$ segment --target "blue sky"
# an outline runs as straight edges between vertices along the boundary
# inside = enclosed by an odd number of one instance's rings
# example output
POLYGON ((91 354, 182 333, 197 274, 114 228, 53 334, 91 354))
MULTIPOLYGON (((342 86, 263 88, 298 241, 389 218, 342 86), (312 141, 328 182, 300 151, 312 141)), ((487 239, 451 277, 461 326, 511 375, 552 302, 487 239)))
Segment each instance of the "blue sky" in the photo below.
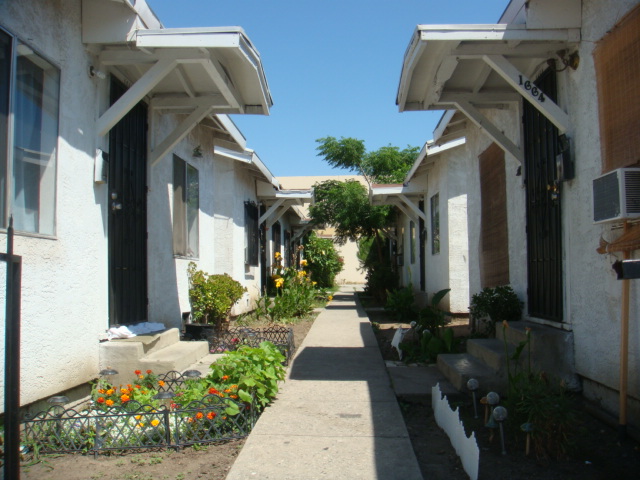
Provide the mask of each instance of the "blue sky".
POLYGON ((231 117, 247 139, 247 147, 255 150, 275 176, 346 174, 345 170, 333 170, 318 156, 316 139, 327 136, 364 139, 367 150, 375 150, 383 146, 421 146, 430 139, 442 112, 399 112, 395 103, 403 56, 417 24, 497 23, 509 0, 236 0, 229 2, 206 0, 146 0, 166 27, 242 26, 260 53, 274 103, 269 116, 235 115, 231 117))

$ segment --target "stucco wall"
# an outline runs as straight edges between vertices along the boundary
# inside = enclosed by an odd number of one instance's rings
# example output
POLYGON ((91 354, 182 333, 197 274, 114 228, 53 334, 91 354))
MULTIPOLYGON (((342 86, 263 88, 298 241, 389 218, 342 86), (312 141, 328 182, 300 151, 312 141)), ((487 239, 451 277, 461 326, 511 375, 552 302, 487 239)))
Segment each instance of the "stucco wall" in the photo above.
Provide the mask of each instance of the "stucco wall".
MULTIPOLYGON (((569 114, 570 126, 568 133, 575 162, 575 179, 563 183, 561 188, 564 296, 564 329, 573 330, 575 369, 584 379, 586 395, 599 401, 611 411, 617 411, 619 356, 621 282, 616 280, 611 265, 617 256, 599 255, 596 251, 600 237, 611 241, 621 234, 619 225, 594 225, 592 214, 592 181, 603 172, 600 151, 597 86, 592 54, 596 44, 637 2, 632 0, 616 1, 585 0, 582 4, 583 21, 579 48, 580 64, 577 70, 568 69, 558 74, 559 104, 569 114)), ((525 217, 525 194, 522 176, 516 176, 518 162, 506 153, 507 209, 508 219, 510 282, 525 305, 526 312, 527 263, 525 217)), ((640 329, 637 321, 640 310, 640 283, 631 281, 629 349, 629 396, 636 399, 640 398, 640 329)), ((470 295, 480 290, 479 258, 480 204, 475 200, 468 204, 470 265, 470 295)), ((467 143, 470 153, 468 192, 469 198, 480 199, 477 156, 492 142, 487 136, 472 125, 467 131, 467 143)), ((515 106, 505 110, 486 110, 485 115, 516 144, 521 145, 520 128, 520 108, 515 106)), ((632 423, 640 424, 638 403, 632 400, 630 419, 632 423)))
MULTIPOLYGON (((94 129, 99 89, 105 89, 104 82, 90 79, 87 70, 92 61, 81 42, 80 19, 80 2, 4 2, 0 3, 0 24, 61 69, 56 195, 56 235, 49 237, 26 236, 18 234, 15 238, 15 253, 23 257, 21 330, 21 403, 29 403, 96 377, 98 364, 98 335, 107 328, 107 268, 106 217, 107 190, 105 185, 94 184, 93 178, 96 138, 94 129)), ((4 360, 4 314, 0 331, 0 357, 4 360)), ((0 249, 6 252, 6 235, 0 234, 0 249)), ((3 376, 0 380, 0 403, 4 400, 3 376)), ((4 310, 4 287, 0 291, 4 310)))
MULTIPOLYGON (((564 228, 566 251, 565 269, 567 281, 566 317, 572 326, 575 338, 575 360, 578 373, 614 389, 618 387, 621 282, 616 280, 611 265, 617 256, 599 255, 595 250, 601 237, 611 241, 619 236, 621 230, 613 230, 611 225, 594 225, 592 218, 592 180, 602 173, 597 102, 597 86, 592 54, 597 42, 638 2, 630 0, 604 1, 587 0, 583 2, 582 42, 579 49, 580 67, 564 76, 565 95, 569 108, 575 157, 576 178, 568 184, 563 200, 563 210, 572 214, 565 216, 564 228)), ((631 281, 629 349, 629 394, 640 399, 640 330, 639 326, 640 304, 640 282, 631 281)), ((594 395, 607 404, 616 404, 615 393, 608 395, 601 392, 594 395)), ((637 410, 635 421, 640 424, 637 410)))

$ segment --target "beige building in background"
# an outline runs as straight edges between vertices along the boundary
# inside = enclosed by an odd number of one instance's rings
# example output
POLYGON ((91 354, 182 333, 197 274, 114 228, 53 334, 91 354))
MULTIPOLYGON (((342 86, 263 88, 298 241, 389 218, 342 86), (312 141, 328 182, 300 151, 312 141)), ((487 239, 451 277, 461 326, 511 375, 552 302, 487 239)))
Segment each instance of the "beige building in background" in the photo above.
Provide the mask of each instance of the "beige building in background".
MULTIPOLYGON (((365 273, 360 267, 357 256, 358 248, 356 242, 349 241, 343 245, 336 245, 339 254, 344 260, 344 268, 336 278, 336 284, 362 284, 366 282, 365 273)), ((368 185, 364 177, 359 175, 336 175, 332 176, 307 176, 277 177, 280 183, 282 188, 291 190, 308 189, 319 183, 330 180, 343 181, 354 180, 358 181, 368 188, 368 185)), ((327 228, 322 230, 315 230, 318 236, 324 238, 333 238, 335 230, 332 228, 327 228)))

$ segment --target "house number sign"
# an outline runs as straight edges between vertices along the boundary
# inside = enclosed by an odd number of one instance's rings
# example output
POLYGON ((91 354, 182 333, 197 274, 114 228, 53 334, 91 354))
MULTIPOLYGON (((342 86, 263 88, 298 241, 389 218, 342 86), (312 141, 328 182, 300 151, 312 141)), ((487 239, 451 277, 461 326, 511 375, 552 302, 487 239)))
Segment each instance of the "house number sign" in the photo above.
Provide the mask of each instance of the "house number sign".
POLYGON ((535 98, 540 102, 544 102, 546 98, 541 90, 536 86, 530 80, 525 78, 519 73, 519 85, 529 92, 529 94, 535 98))

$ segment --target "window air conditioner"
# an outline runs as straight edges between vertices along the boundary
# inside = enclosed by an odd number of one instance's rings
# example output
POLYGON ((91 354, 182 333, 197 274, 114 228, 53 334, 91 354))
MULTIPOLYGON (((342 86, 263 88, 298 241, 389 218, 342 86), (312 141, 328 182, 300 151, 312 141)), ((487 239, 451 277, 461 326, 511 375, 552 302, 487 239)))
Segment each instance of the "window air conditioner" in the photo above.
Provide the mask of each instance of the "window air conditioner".
POLYGON ((640 218, 640 168, 622 168, 612 171, 593 180, 593 202, 594 222, 597 223, 615 221, 620 221, 628 219, 640 218))

